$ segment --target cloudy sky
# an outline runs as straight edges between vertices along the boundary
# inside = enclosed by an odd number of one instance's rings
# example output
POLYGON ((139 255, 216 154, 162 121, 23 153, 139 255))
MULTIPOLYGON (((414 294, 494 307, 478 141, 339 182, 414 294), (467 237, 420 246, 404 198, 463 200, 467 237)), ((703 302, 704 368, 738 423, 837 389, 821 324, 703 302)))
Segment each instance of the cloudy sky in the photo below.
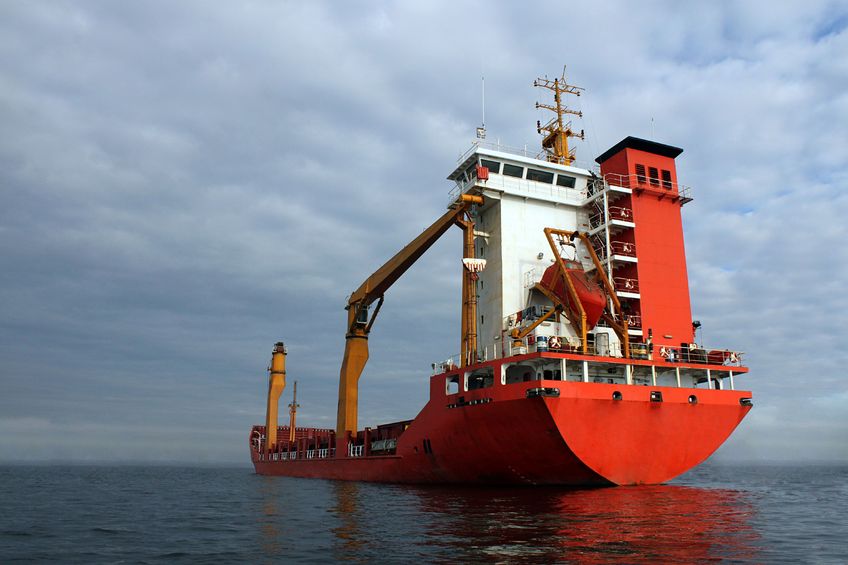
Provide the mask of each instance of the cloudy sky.
MULTIPOLYGON (((480 76, 486 78, 486 120, 490 138, 515 146, 537 147, 534 77, 562 72, 587 91, 579 100, 588 141, 578 144, 578 159, 587 162, 627 135, 648 137, 686 149, 677 162, 681 182, 694 188, 696 199, 683 210, 694 313, 708 345, 744 350, 752 373, 740 383, 754 391, 755 409, 716 457, 722 460, 848 461, 848 346, 846 282, 848 278, 848 140, 848 13, 843 2, 797 2, 641 2, 359 2, 1 2, 0 16, 0 460, 175 461, 246 464, 248 427, 263 420, 267 362, 275 340, 289 345, 289 380, 298 379, 301 424, 333 427, 347 296, 373 270, 444 211, 451 185, 445 179, 481 121, 480 76)), ((361 425, 413 417, 426 400, 430 362, 458 352, 460 231, 441 240, 390 292, 371 339, 372 358, 361 381, 361 425)))

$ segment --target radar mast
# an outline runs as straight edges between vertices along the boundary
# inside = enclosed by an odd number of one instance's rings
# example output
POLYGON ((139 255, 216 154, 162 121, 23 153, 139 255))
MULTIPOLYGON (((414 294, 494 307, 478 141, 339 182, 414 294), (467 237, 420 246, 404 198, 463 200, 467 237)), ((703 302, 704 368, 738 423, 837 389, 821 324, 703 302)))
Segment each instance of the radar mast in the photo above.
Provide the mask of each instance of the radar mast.
POLYGON ((297 408, 301 406, 297 402, 297 380, 294 383, 293 397, 292 401, 289 405, 290 418, 289 431, 289 442, 294 443, 296 436, 295 432, 296 430, 296 418, 297 408))
POLYGON ((577 133, 573 130, 571 122, 564 120, 564 115, 569 114, 582 118, 582 112, 568 108, 562 101, 562 94, 571 94, 579 97, 584 89, 567 83, 565 76, 565 67, 563 67, 562 77, 551 80, 546 77, 535 79, 533 86, 547 89, 554 92, 554 105, 545 104, 537 102, 535 107, 550 110, 556 115, 543 125, 541 121, 537 121, 537 132, 546 134, 542 141, 542 146, 549 162, 570 165, 574 160, 574 149, 569 149, 568 138, 573 137, 584 140, 584 130, 577 133))

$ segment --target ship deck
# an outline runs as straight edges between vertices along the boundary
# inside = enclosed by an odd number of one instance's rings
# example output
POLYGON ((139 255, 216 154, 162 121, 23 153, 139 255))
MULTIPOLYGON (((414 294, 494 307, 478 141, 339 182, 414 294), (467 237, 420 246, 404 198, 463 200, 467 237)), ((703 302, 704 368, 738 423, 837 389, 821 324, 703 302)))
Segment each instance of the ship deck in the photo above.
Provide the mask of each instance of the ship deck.
POLYGON ((591 485, 661 483, 703 461, 725 440, 751 408, 751 392, 735 389, 734 376, 748 371, 745 367, 647 360, 622 359, 549 352, 538 352, 483 362, 465 368, 453 367, 431 377, 430 400, 416 419, 385 424, 338 436, 333 429, 296 428, 291 442, 289 427, 278 427, 279 444, 266 451, 264 426, 254 426, 250 434, 251 456, 257 472, 263 474, 390 482, 434 482, 591 485))

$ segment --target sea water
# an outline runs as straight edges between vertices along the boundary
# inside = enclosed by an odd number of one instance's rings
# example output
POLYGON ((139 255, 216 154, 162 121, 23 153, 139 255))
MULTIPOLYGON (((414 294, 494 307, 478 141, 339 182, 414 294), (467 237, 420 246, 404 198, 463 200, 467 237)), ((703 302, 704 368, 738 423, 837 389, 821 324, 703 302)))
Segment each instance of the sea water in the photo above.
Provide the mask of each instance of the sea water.
POLYGON ((90 466, 0 466, 0 562, 45 561, 68 563, 243 562, 323 563, 332 562, 395 563, 425 562, 548 563, 693 563, 711 561, 766 563, 848 563, 848 466, 733 466, 708 463, 664 486, 581 489, 404 486, 256 476, 250 468, 90 466))

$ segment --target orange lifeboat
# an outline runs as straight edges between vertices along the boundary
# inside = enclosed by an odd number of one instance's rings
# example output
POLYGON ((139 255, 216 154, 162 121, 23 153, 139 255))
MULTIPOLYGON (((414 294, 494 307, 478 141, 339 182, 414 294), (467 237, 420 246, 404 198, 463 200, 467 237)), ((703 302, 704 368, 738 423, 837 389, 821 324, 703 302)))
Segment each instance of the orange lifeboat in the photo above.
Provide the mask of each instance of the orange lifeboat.
MULTIPOLYGON (((586 326, 589 330, 596 325, 604 310, 606 303, 606 298, 604 292, 596 282, 588 277, 581 263, 571 260, 563 260, 565 268, 573 285, 581 305, 586 315, 586 326)), ((539 284, 558 298, 572 312, 578 313, 580 309, 575 305, 571 294, 563 278, 560 274, 558 264, 554 263, 546 269, 539 284)))

